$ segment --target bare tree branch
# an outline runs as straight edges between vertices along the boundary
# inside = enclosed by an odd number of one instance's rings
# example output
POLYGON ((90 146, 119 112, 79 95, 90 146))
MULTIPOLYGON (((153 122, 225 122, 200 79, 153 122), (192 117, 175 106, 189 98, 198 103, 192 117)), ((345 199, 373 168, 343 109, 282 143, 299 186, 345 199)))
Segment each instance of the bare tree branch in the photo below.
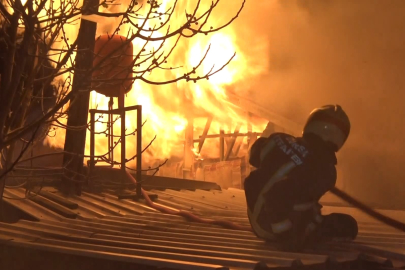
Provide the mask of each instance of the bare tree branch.
MULTIPOLYGON (((123 8, 115 9, 117 5, 114 1, 106 0, 96 4, 107 9, 100 12, 87 2, 80 6, 79 0, 68 0, 57 3, 45 0, 26 0, 23 5, 21 0, 0 1, 0 43, 2 56, 1 60, 0 97, 0 182, 17 164, 48 156, 44 155, 22 159, 23 155, 31 145, 39 144, 47 136, 55 136, 56 128, 71 130, 83 130, 89 128, 89 123, 73 127, 65 124, 70 105, 77 103, 71 90, 73 77, 89 78, 93 72, 103 70, 102 76, 91 80, 92 88, 102 87, 112 83, 133 82, 138 81, 153 85, 162 85, 174 83, 182 80, 196 82, 208 79, 222 70, 234 59, 235 54, 224 63, 218 63, 206 72, 200 71, 212 46, 209 46, 195 67, 186 68, 181 63, 171 64, 171 59, 177 47, 184 39, 216 32, 228 26, 238 17, 245 4, 243 0, 240 8, 226 23, 213 27, 209 25, 214 9, 218 7, 220 0, 216 0, 204 7, 201 0, 196 1, 191 12, 185 11, 185 16, 177 16, 180 1, 175 0, 171 6, 164 8, 155 0, 151 0, 140 6, 136 0, 131 0, 123 8), (121 45, 105 55, 95 55, 102 60, 90 68, 77 68, 75 56, 83 52, 77 48, 78 38, 69 32, 68 27, 75 25, 81 17, 94 16, 104 20, 118 18, 110 37, 121 34, 126 38, 121 45), (132 56, 131 66, 124 66, 119 63, 123 51, 130 43, 139 44, 132 56), (163 72, 181 68, 185 68, 183 75, 163 78, 169 79, 156 80, 149 75, 156 70, 163 72), (17 158, 12 159, 13 145, 18 141, 26 143, 17 158), (122 26, 129 26, 130 30, 123 35, 122 26), (175 18, 179 23, 174 28, 172 23, 175 18), (7 163, 12 167, 3 167, 7 163)), ((106 123, 99 118, 95 122, 107 125, 106 129, 98 130, 96 134, 114 138, 119 137, 109 133, 109 129, 119 118, 113 119, 111 123, 106 123)), ((120 138, 104 154, 95 156, 97 160, 108 162, 114 165, 116 161, 110 161, 107 157, 120 144, 120 138)), ((83 184, 85 176, 69 170, 66 164, 63 169, 71 173, 68 180, 83 184)), ((92 89, 84 82, 78 82, 79 93, 87 92, 92 89)), ((147 169, 136 168, 145 171, 158 171, 167 161, 156 167, 147 169)), ((155 140, 155 136, 141 152, 147 151, 155 140)), ((59 152, 54 154, 70 155, 72 161, 75 153, 59 152)), ((125 136, 132 136, 138 131, 125 131, 125 136)), ((135 155, 125 161, 129 162, 139 157, 135 155)))

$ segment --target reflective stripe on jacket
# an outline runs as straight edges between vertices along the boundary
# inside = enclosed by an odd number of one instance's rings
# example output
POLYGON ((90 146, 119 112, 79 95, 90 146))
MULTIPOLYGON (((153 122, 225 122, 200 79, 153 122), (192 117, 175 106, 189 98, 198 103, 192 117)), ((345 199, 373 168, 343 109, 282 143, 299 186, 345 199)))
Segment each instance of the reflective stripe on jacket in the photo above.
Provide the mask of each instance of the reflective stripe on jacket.
POLYGON ((276 133, 267 138, 261 138, 255 142, 250 151, 250 162, 258 167, 246 178, 244 186, 249 211, 248 216, 254 230, 259 237, 267 238, 276 233, 283 232, 290 229, 294 226, 308 227, 308 231, 322 220, 317 202, 321 196, 333 187, 336 181, 336 171, 335 167, 336 161, 335 153, 323 147, 323 142, 316 139, 306 140, 282 133, 276 133), (308 215, 312 217, 301 225, 301 220, 306 220, 308 215))

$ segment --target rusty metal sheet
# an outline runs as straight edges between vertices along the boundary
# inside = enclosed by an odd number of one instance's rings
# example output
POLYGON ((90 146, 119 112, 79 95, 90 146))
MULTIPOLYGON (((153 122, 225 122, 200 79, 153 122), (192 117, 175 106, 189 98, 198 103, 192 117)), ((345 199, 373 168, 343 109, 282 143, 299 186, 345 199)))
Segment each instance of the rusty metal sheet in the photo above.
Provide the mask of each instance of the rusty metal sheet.
POLYGON ((218 203, 214 201, 202 197, 192 196, 195 194, 190 194, 182 192, 171 190, 160 191, 160 192, 156 191, 157 194, 166 194, 172 200, 177 200, 182 203, 186 205, 193 205, 199 211, 209 210, 211 212, 216 209, 219 210, 227 210, 231 212, 235 216, 239 216, 243 215, 246 216, 246 210, 241 209, 237 210, 230 208, 229 204, 223 203, 218 203))
MULTIPOLYGON (((123 217, 107 216, 102 219, 107 220, 120 220, 126 222, 136 222, 142 220, 144 220, 142 221, 148 220, 148 222, 160 222, 160 224, 169 223, 173 223, 178 224, 186 228, 194 228, 192 227, 201 228, 213 228, 218 229, 218 228, 218 226, 216 225, 200 223, 192 222, 183 217, 172 215, 164 216, 160 216, 156 215, 152 216, 142 215, 141 217, 137 216, 127 216, 123 217)), ((224 229, 223 228, 219 228, 220 229, 224 229)))
POLYGON ((41 190, 40 193, 40 195, 61 205, 68 208, 73 210, 78 208, 78 204, 74 203, 73 203, 66 198, 63 197, 58 195, 53 192, 50 192, 45 190, 41 190))
POLYGON ((86 208, 90 209, 94 209, 98 212, 103 214, 101 215, 112 215, 123 216, 127 213, 126 212, 116 207, 112 206, 107 203, 106 203, 101 200, 92 198, 85 196, 72 196, 71 199, 72 201, 83 204, 86 208))
MULTIPOLYGON (((324 213, 339 212, 351 214, 359 221, 359 235, 355 242, 326 246, 299 254, 279 251, 250 232, 228 230, 214 225, 191 222, 182 217, 160 213, 144 204, 143 200, 136 202, 128 199, 120 200, 111 194, 94 195, 85 192, 82 196, 73 196, 65 199, 64 203, 76 203, 79 207, 73 211, 78 213, 77 219, 67 219, 29 200, 19 200, 15 205, 26 212, 33 211, 40 221, 20 221, 14 224, 0 223, 0 236, 6 243, 21 244, 25 241, 35 241, 35 248, 51 248, 60 252, 79 252, 85 256, 103 258, 103 254, 108 254, 112 260, 126 260, 136 262, 142 257, 149 258, 151 264, 168 266, 163 262, 171 262, 179 269, 214 269, 218 268, 243 270, 252 269, 259 262, 270 267, 284 267, 302 264, 327 266, 359 260, 361 254, 367 254, 378 261, 374 250, 385 249, 387 258, 382 258, 383 263, 388 258, 403 259, 405 247, 405 234, 389 228, 366 217, 354 208, 338 206, 324 206, 324 213)), ((158 204, 194 212, 205 218, 230 220, 243 225, 249 225, 246 213, 246 203, 243 190, 230 189, 219 191, 184 191, 166 190, 162 191, 150 190, 159 195, 158 204)), ((8 196, 21 196, 23 189, 10 191, 6 189, 8 196)), ((387 211, 391 216, 396 215, 405 217, 405 212, 387 211)))
POLYGON ((86 256, 97 259, 98 258, 113 260, 117 260, 126 262, 130 262, 141 265, 154 266, 154 267, 167 268, 186 270, 228 270, 229 268, 220 265, 216 265, 203 263, 195 263, 186 261, 174 260, 170 260, 151 257, 135 255, 120 254, 116 254, 109 252, 104 252, 88 249, 73 248, 68 245, 66 247, 65 242, 61 242, 57 245, 46 244, 42 243, 36 243, 21 241, 10 241, 6 244, 13 246, 53 252, 59 252, 73 255, 86 256))
POLYGON ((159 212, 159 211, 146 205, 143 203, 138 202, 128 199, 124 199, 118 200, 116 195, 109 194, 105 193, 102 193, 102 197, 103 196, 111 200, 112 201, 117 203, 123 207, 134 210, 139 211, 138 215, 139 214, 142 214, 146 212, 159 212))
POLYGON ((79 214, 78 218, 100 218, 106 216, 108 213, 102 208, 97 205, 95 206, 77 197, 70 197, 69 200, 73 202, 78 204, 79 206, 77 210, 78 216, 79 214))
POLYGON ((29 241, 33 241, 39 237, 39 236, 34 233, 24 232, 21 231, 18 227, 6 228, 2 227, 0 230, 0 239, 16 240, 16 239, 20 240, 29 241))
POLYGON ((73 239, 78 236, 83 235, 83 233, 72 234, 70 233, 64 232, 64 229, 58 228, 46 228, 31 226, 24 224, 10 224, 0 223, 0 230, 4 230, 2 229, 9 230, 18 230, 23 234, 36 235, 34 236, 40 237, 44 237, 58 239, 63 238, 61 239, 69 238, 73 239))
POLYGON ((112 198, 103 194, 101 194, 97 195, 86 192, 82 192, 81 198, 82 197, 88 199, 93 199, 103 203, 104 205, 113 207, 119 210, 120 212, 121 213, 125 215, 130 214, 138 214, 138 215, 142 214, 146 211, 145 210, 141 209, 135 205, 133 205, 129 206, 124 203, 121 202, 124 200, 119 200, 116 198, 112 198))
POLYGON ((236 197, 235 195, 228 194, 221 191, 206 191, 202 190, 190 191, 185 190, 180 192, 187 194, 193 198, 199 198, 204 200, 210 203, 216 204, 217 203, 222 203, 225 205, 226 209, 231 209, 243 211, 247 208, 246 207, 244 203, 243 203, 245 200, 244 196, 243 198, 236 197))
MULTIPOLYGON (((198 263, 220 265, 232 267, 239 267, 247 269, 253 269, 258 262, 257 260, 253 260, 237 258, 223 257, 217 257, 212 253, 204 255, 189 254, 169 252, 164 252, 156 250, 132 249, 89 244, 85 243, 73 242, 49 239, 38 239, 37 243, 47 244, 55 246, 61 246, 83 250, 88 250, 124 255, 130 255, 146 257, 152 257, 156 259, 160 259, 182 261, 186 261, 194 263, 198 263)), ((290 266, 293 261, 289 260, 290 266)), ((158 249, 157 245, 156 249, 158 249)))
MULTIPOLYGON (((133 251, 139 249, 153 251, 160 251, 164 253, 176 253, 192 255, 218 257, 220 258, 225 257, 231 259, 235 259, 256 260, 278 265, 289 266, 292 264, 297 263, 297 258, 290 256, 283 256, 283 254, 279 252, 272 253, 270 252, 261 252, 254 250, 237 249, 230 247, 222 247, 222 248, 189 244, 184 245, 176 245, 172 242, 165 243, 160 241, 149 241, 146 239, 136 239, 126 238, 128 241, 122 242, 92 238, 86 238, 82 237, 75 239, 79 242, 82 243, 106 246, 131 248, 133 251)), ((49 243, 47 239, 37 239, 36 242, 49 243)), ((326 257, 317 258, 324 261, 326 257)), ((65 226, 69 225, 67 222, 65 226)), ((312 259, 316 258, 315 255, 312 259)))
POLYGON ((60 220, 64 218, 56 213, 31 201, 26 199, 21 199, 24 198, 24 193, 18 192, 18 189, 4 189, 4 196, 3 200, 7 203, 11 205, 33 217, 38 220, 45 219, 56 220, 60 220))
POLYGON ((187 205, 192 205, 196 207, 206 209, 206 208, 213 209, 211 208, 221 209, 225 209, 225 207, 221 205, 215 204, 208 204, 210 203, 203 202, 197 198, 194 198, 178 191, 172 190, 167 190, 163 191, 153 190, 153 192, 154 192, 163 198, 167 200, 169 199, 172 200, 178 199, 176 201, 180 203, 187 202, 187 205))
POLYGON ((98 233, 101 234, 109 234, 118 236, 129 237, 138 237, 143 230, 140 226, 130 226, 124 227, 105 223, 95 222, 91 220, 87 221, 81 220, 72 220, 68 223, 53 221, 42 221, 45 223, 52 225, 69 227, 75 229, 89 231, 93 232, 91 237, 98 233))

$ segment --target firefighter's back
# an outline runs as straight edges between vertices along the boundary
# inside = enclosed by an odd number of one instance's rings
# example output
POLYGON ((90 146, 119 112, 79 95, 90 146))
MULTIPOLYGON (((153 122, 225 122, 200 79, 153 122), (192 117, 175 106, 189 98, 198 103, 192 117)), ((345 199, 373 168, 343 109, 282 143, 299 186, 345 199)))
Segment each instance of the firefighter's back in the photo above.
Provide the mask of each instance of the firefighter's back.
POLYGON ((250 155, 250 163, 257 168, 245 180, 245 190, 248 207, 248 215, 254 231, 260 238, 273 239, 292 229, 305 230, 308 224, 312 223, 320 213, 317 202, 322 195, 334 186, 336 179, 336 158, 334 152, 326 150, 322 141, 315 137, 303 138, 297 138, 291 135, 283 133, 274 133, 268 138, 259 138, 252 147, 250 155))

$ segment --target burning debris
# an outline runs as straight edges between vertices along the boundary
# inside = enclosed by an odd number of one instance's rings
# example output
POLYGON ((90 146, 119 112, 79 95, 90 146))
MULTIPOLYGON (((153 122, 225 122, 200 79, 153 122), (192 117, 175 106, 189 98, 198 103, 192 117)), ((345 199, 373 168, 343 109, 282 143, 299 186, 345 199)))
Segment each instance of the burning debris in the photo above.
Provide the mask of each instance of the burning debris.
MULTIPOLYGON (((241 132, 247 132, 246 121, 246 114, 230 103, 226 91, 228 85, 236 84, 244 74, 248 75, 245 56, 237 48, 238 39, 237 34, 230 24, 228 31, 226 27, 220 32, 198 37, 186 42, 179 40, 171 54, 172 62, 163 61, 160 66, 147 75, 149 80, 169 79, 183 75, 185 69, 201 74, 199 82, 195 84, 186 82, 187 80, 194 82, 191 78, 169 85, 160 85, 150 84, 142 80, 134 80, 132 90, 126 95, 126 105, 142 104, 144 117, 148 123, 143 131, 147 141, 157 135, 156 141, 144 155, 145 161, 152 161, 157 158, 176 156, 183 156, 184 133, 190 120, 194 125, 193 129, 197 134, 203 131, 206 117, 214 116, 211 131, 218 134, 221 128, 230 132, 238 124, 242 122, 241 132), (209 76, 204 75, 221 68, 220 73, 209 76), (237 53, 230 63, 222 68, 223 65, 227 63, 235 52, 237 53), (200 67, 194 71, 192 67, 200 67), (191 113, 193 119, 189 118, 191 113), (202 63, 198 63, 203 59, 202 63)), ((135 39, 132 43, 134 47, 134 54, 141 52, 140 58, 153 58, 150 52, 158 49, 162 46, 172 46, 175 41, 166 41, 162 45, 162 39, 146 44, 135 39)), ((90 100, 91 108, 108 109, 109 99, 92 91, 90 100)), ((111 29, 115 29, 109 20, 98 21, 97 36, 106 34, 108 24, 111 29)), ((63 146, 64 141, 63 132, 59 132, 56 136, 47 140, 48 144, 59 147, 63 146)), ((127 31, 134 31, 134 26, 127 23, 119 26, 120 30, 115 33, 126 36, 127 31)), ((97 143, 96 152, 102 154, 107 141, 100 138, 97 143)), ((178 24, 185 19, 179 13, 180 7, 176 7, 174 24, 178 24)), ((117 6, 113 8, 101 9, 105 12, 122 12, 125 6, 117 6)), ((135 129, 131 119, 135 119, 135 115, 128 115, 127 130, 135 129)), ((254 130, 261 131, 267 121, 254 123, 254 130)), ((153 36, 164 36, 166 29, 163 28, 154 32, 153 36)), ((216 14, 212 14, 210 20, 214 25, 221 22, 220 18, 215 18, 216 14)), ((206 142, 207 149, 218 148, 218 143, 206 142)), ((165 1, 159 10, 164 10, 170 8, 170 1, 165 1)), ((207 151, 203 155, 208 156, 214 151, 207 151)), ((118 26, 122 21, 112 20, 118 26)), ((219 4, 217 8, 222 9, 227 7, 219 4)), ((89 141, 87 141, 87 152, 88 150, 89 141)), ((134 142, 128 146, 135 146, 134 142)), ((145 67, 141 65, 138 69, 145 67)), ((117 131, 121 127, 117 126, 117 131)), ((128 147, 130 152, 132 147, 128 147)), ((154 55, 158 54, 157 50, 154 55)))
MULTIPOLYGON (((82 2, 72 0, 60 2, 2 2, 3 23, 9 30, 4 37, 12 37, 12 31, 19 29, 25 33, 20 45, 25 48, 34 44, 44 44, 44 54, 30 53, 39 59, 26 74, 38 74, 35 82, 44 85, 54 84, 57 95, 52 104, 41 108, 41 115, 26 122, 20 129, 3 129, 2 158, 11 144, 46 121, 51 127, 44 142, 49 146, 65 150, 50 154, 63 154, 63 168, 65 172, 65 182, 84 183, 89 180, 80 167, 89 159, 90 147, 90 126, 88 110, 110 110, 142 104, 142 160, 145 173, 152 168, 159 168, 167 159, 172 166, 179 163, 183 173, 177 177, 195 179, 205 179, 204 171, 214 163, 236 160, 238 165, 247 152, 250 140, 254 140, 266 124, 268 120, 253 116, 230 101, 231 88, 250 76, 261 74, 260 65, 253 68, 249 67, 247 57, 238 47, 239 39, 237 29, 232 27, 232 22, 238 17, 246 2, 217 1, 213 3, 166 1, 159 3, 155 1, 105 1, 100 4, 90 1, 82 2), (124 87, 125 99, 113 100, 120 95, 112 92, 115 84, 124 87), (47 74, 38 72, 45 60, 53 65, 47 74), (226 9, 231 16, 225 17, 221 11, 226 9), (107 50, 117 40, 118 47, 107 50), (88 62, 93 56, 95 60, 92 65, 88 62), (32 41, 27 36, 35 36, 32 41)), ((107 121, 102 114, 93 121, 96 138, 93 143, 95 156, 102 157, 99 162, 103 161, 112 166, 125 162, 126 167, 140 170, 136 160, 138 139, 132 136, 137 134, 137 116, 135 112, 127 112, 125 119, 109 116, 107 121), (123 140, 118 137, 126 133, 125 156, 117 145, 123 140)), ((9 81, 5 80, 7 73, 2 74, 2 92, 16 104, 20 100, 4 90, 6 86, 17 82, 21 79, 17 75, 9 81)), ((27 149, 15 158, 9 159, 15 162, 9 168, 19 164, 27 149)), ((10 48, 16 38, 4 41, 10 48)), ((29 89, 31 85, 25 84, 22 89, 29 89)), ((163 168, 158 174, 165 173, 163 168)))

